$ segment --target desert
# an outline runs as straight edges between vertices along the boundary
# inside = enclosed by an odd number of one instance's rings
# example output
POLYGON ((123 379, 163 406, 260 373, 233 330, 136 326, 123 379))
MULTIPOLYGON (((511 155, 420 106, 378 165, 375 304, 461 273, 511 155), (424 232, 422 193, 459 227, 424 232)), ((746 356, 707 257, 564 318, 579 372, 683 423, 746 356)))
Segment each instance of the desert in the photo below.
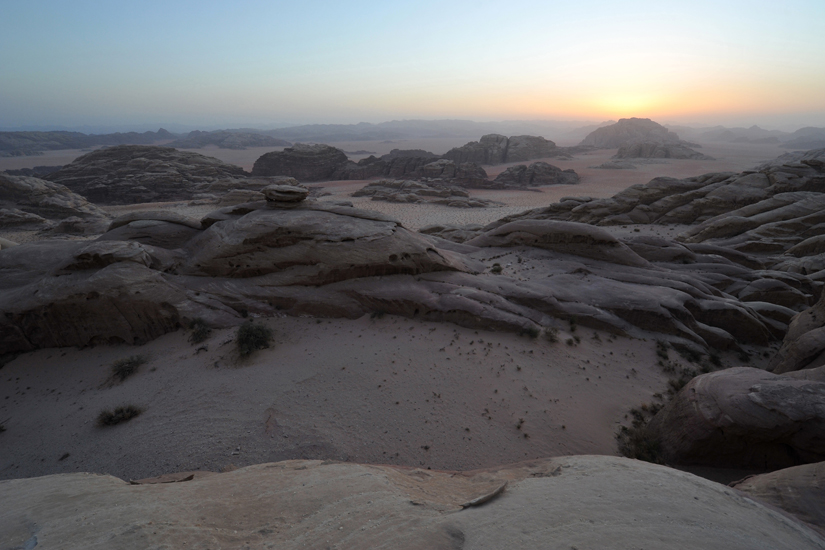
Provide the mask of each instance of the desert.
POLYGON ((67 3, 10 1, 0 18, 0 315, 0 550, 146 549, 613 549, 696 548, 788 550, 825 549, 825 135, 823 5, 813 0, 789 0, 780 8, 759 2, 555 3, 532 2, 306 3, 67 3))

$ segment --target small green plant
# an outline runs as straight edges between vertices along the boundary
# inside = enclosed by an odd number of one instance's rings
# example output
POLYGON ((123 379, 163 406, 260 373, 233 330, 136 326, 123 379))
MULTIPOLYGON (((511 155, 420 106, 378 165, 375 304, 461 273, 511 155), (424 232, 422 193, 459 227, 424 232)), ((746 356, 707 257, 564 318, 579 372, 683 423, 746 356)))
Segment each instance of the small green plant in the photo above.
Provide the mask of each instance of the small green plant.
POLYGON ((568 346, 572 346, 576 343, 575 342, 573 338, 568 338, 565 342, 568 346))
POLYGON ((576 331, 577 329, 577 320, 575 316, 569 318, 569 325, 570 331, 571 333, 576 331))
POLYGON ((147 359, 144 355, 134 355, 117 361, 111 366, 112 377, 120 382, 124 381, 136 372, 140 366, 146 363, 147 359))
POLYGON ((252 321, 247 321, 239 327, 236 335, 237 349, 242 357, 247 357, 255 351, 269 347, 272 336, 272 331, 267 326, 260 324, 256 324, 252 321))
POLYGON ((97 422, 100 427, 113 426, 123 422, 126 422, 139 415, 143 412, 140 408, 133 405, 128 405, 115 408, 114 410, 103 410, 98 416, 97 422))
POLYGON ((630 427, 621 427, 616 436, 619 452, 626 457, 654 463, 662 463, 661 451, 659 442, 654 439, 647 428, 649 422, 652 418, 663 406, 662 404, 644 404, 637 408, 631 409, 630 414, 633 418, 630 427))
POLYGON ((551 343, 555 343, 558 342, 558 329, 551 327, 546 327, 544 332, 546 340, 551 343))
POLYGON ((502 266, 498 263, 494 263, 490 270, 492 274, 498 274, 502 273, 502 266))
POLYGON ((188 340, 193 343, 200 343, 206 340, 210 335, 212 330, 206 322, 206 321, 199 317, 191 320, 189 328, 192 330, 188 340))

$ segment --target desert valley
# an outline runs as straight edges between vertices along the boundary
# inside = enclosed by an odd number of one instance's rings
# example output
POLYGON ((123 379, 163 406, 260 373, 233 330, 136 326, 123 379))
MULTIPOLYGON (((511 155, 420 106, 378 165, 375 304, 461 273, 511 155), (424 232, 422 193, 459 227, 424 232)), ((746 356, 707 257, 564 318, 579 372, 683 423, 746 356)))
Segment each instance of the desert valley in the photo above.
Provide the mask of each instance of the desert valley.
POLYGON ((751 128, 665 127, 650 119, 627 118, 557 135, 448 132, 419 124, 311 126, 268 131, 236 130, 89 135, 69 132, 0 132, 0 549, 65 548, 825 548, 825 140, 822 127, 782 132, 751 128))

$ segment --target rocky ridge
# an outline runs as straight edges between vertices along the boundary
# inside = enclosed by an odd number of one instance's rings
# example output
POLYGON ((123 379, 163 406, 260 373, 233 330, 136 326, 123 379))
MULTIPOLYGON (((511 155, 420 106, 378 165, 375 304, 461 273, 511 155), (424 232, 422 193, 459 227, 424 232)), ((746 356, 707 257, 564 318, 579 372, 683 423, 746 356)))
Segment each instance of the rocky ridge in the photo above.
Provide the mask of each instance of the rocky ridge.
POLYGON ((460 188, 447 185, 431 184, 408 180, 382 180, 370 184, 352 194, 353 197, 370 196, 372 200, 379 201, 401 203, 420 203, 439 204, 456 208, 479 208, 500 206, 500 203, 484 199, 471 198, 467 192, 460 188))
POLYGON ((215 158, 165 147, 134 145, 124 145, 99 150, 83 155, 59 170, 43 177, 49 181, 61 184, 97 204, 115 205, 192 199, 205 192, 211 183, 227 178, 235 178, 247 176, 242 168, 225 163, 215 158))
POLYGON ((618 159, 637 158, 664 158, 706 160, 713 160, 713 158, 690 149, 699 145, 680 140, 677 134, 649 119, 630 118, 620 120, 615 124, 598 128, 585 137, 579 146, 587 146, 605 149, 619 148, 618 154, 613 157, 618 159))

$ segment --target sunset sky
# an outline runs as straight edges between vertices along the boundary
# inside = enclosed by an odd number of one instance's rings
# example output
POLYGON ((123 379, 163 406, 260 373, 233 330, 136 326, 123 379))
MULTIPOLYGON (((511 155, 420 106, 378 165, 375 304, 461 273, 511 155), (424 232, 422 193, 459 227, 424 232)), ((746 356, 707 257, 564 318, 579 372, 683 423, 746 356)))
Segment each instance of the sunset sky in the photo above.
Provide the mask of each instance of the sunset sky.
POLYGON ((671 1, 419 1, 174 1, 1 0, 0 5, 0 127, 96 124, 173 123, 208 126, 262 126, 278 123, 352 122, 415 118, 603 120, 642 115, 661 122, 704 124, 753 124, 786 129, 825 124, 825 0, 671 1))

